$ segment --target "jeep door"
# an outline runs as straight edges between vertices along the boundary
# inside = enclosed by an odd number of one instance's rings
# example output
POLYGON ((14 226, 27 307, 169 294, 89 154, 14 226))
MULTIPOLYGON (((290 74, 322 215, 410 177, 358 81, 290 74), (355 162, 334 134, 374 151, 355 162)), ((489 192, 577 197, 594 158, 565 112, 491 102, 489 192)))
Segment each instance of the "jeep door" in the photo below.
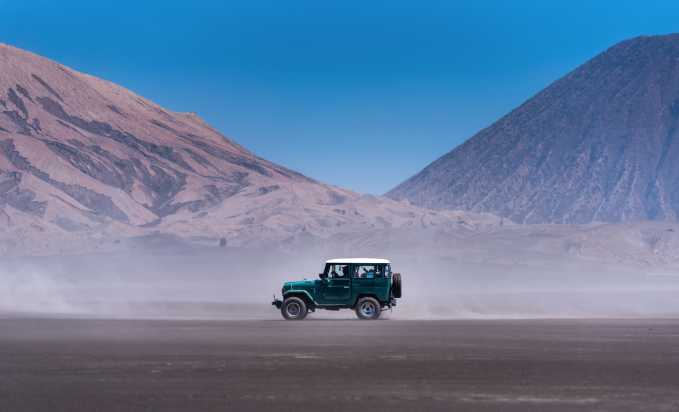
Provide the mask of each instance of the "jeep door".
POLYGON ((322 280, 320 287, 320 296, 321 304, 347 304, 351 296, 351 265, 347 264, 327 264, 325 274, 328 276, 322 280))

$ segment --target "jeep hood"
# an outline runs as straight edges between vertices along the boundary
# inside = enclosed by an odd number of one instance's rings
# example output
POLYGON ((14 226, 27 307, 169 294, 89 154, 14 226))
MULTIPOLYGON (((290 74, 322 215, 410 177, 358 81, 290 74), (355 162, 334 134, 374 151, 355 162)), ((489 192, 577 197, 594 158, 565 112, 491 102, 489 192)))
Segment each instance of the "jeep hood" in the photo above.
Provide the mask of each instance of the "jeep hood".
POLYGON ((303 280, 299 281, 294 281, 286 282, 282 285, 284 290, 293 289, 301 289, 305 288, 312 287, 314 286, 315 280, 303 280))

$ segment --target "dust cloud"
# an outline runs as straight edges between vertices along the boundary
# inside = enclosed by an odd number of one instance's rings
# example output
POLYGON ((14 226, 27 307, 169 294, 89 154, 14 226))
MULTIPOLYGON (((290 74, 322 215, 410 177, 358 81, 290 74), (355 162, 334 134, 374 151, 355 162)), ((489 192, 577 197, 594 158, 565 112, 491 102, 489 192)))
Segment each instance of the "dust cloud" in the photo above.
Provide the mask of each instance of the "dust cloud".
MULTIPOLYGON (((247 248, 221 247, 169 247, 149 250, 139 248, 111 253, 90 255, 4 258, 0 264, 0 316, 47 316, 125 318, 240 319, 277 319, 281 316, 270 304, 273 293, 279 296, 282 283, 288 280, 315 279, 328 258, 348 256, 372 256, 392 259, 394 271, 403 274, 403 297, 393 311, 385 313, 384 319, 643 317, 671 317, 679 314, 679 302, 675 297, 679 287, 679 277, 671 272, 573 259, 557 256, 514 256, 510 259, 495 251, 461 252, 460 245, 436 245, 425 242, 417 246, 350 241, 293 243, 281 247, 247 248)), ((334 317, 353 318, 351 311, 336 313, 319 311, 310 318, 334 317)))

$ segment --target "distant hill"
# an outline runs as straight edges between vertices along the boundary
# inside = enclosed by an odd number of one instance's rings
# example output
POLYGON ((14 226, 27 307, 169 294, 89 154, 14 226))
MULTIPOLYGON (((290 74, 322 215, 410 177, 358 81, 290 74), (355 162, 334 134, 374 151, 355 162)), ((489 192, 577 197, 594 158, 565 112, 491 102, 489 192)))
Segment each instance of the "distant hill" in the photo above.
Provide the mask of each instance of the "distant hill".
MULTIPOLYGON (((240 245, 252 243, 281 242, 297 236, 322 237, 333 234, 401 226, 417 227, 454 222, 459 213, 437 213, 383 198, 365 196, 317 182, 301 174, 258 157, 212 128, 194 114, 172 112, 117 85, 73 70, 37 55, 7 45, 0 45, 0 254, 80 253, 109 248, 126 238, 174 237, 216 244, 240 245)), ((495 217, 478 217, 493 222, 495 217)))
POLYGON ((628 222, 642 220, 661 220, 676 221, 679 213, 679 34, 662 36, 640 37, 619 43, 554 83, 499 120, 389 192, 387 196, 397 200, 405 199, 424 207, 494 213, 520 223, 559 223, 628 222))

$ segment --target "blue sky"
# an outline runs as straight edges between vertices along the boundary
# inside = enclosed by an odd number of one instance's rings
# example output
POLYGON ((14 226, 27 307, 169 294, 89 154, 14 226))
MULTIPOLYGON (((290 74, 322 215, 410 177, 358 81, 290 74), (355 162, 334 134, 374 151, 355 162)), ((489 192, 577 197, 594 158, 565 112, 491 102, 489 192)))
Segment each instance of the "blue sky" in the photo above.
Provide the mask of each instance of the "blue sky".
POLYGON ((556 79, 618 41, 641 34, 661 34, 679 31, 679 1, 576 0, 374 1, 259 1, 162 1, 0 0, 0 41, 39 53, 72 67, 120 84, 172 110, 196 112, 224 133, 257 154, 325 182, 369 193, 381 194, 435 160, 556 79))

